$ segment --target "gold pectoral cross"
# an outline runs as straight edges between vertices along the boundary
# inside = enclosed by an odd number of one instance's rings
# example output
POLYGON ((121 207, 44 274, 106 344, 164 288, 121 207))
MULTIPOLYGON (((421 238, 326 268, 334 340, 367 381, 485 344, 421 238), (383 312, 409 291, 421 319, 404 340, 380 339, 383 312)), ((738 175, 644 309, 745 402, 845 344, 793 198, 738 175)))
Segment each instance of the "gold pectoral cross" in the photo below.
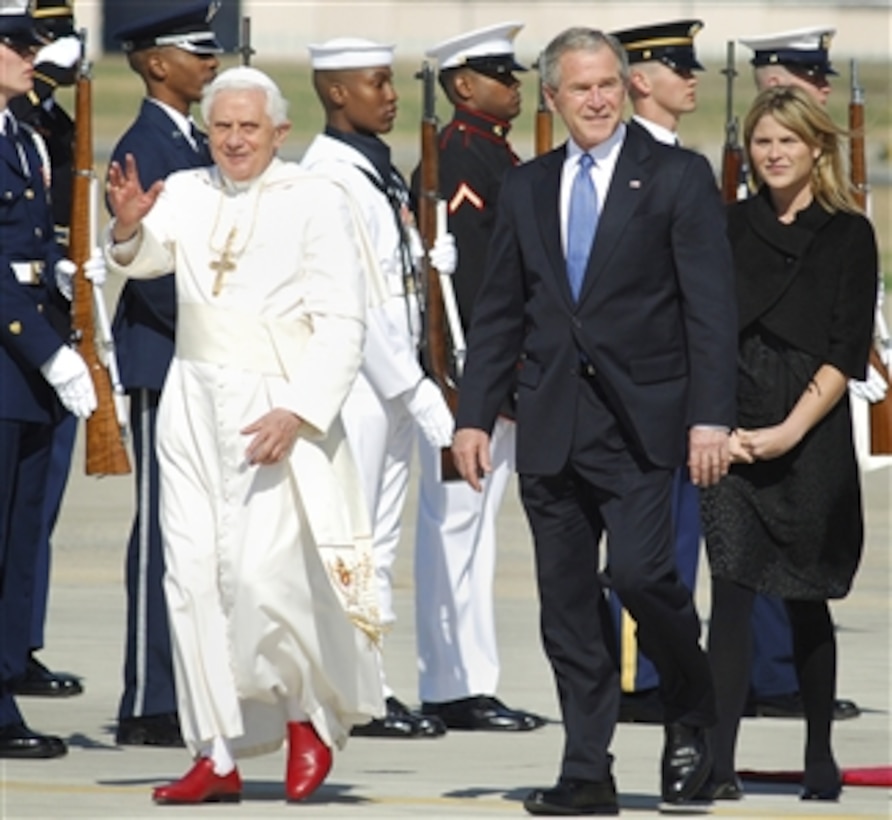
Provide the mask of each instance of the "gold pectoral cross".
POLYGON ((235 270, 236 265, 231 257, 232 247, 236 232, 236 228, 234 225, 227 237, 224 248, 218 260, 210 262, 210 266, 216 273, 212 289, 212 295, 218 296, 222 288, 225 275, 229 272, 235 270))

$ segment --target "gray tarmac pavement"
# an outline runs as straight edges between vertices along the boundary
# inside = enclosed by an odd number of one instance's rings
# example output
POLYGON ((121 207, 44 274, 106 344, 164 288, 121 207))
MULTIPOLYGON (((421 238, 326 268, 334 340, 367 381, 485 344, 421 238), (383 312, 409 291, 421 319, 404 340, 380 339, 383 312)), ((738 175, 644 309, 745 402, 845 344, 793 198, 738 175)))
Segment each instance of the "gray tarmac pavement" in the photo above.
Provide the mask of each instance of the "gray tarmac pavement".
MULTIPOLYGON (((287 805, 283 800, 284 752, 240 762, 245 789, 241 804, 159 807, 150 802, 151 787, 184 774, 190 763, 184 750, 115 746, 114 722, 120 691, 124 621, 123 559, 132 512, 133 477, 95 479, 83 476, 83 454, 79 448, 56 537, 47 644, 40 657, 53 668, 82 674, 86 693, 73 699, 20 698, 23 711, 32 728, 62 735, 71 747, 67 757, 45 761, 0 761, 0 818, 277 818, 493 818, 526 816, 520 802, 530 788, 553 784, 563 741, 552 677, 538 640, 537 607, 529 537, 514 489, 509 492, 500 517, 500 552, 496 589, 499 636, 503 670, 499 694, 506 702, 547 715, 552 721, 540 731, 516 735, 456 731, 435 740, 354 739, 336 757, 330 778, 305 804, 287 805)), ((840 647, 839 695, 853 699, 865 710, 861 718, 837 723, 834 736, 838 761, 845 768, 892 765, 890 713, 890 601, 892 470, 879 470, 864 477, 868 532, 865 558, 851 596, 833 605, 840 647)), ((890 818, 890 789, 847 786, 839 804, 801 803, 795 784, 747 783, 743 802, 715 804, 708 814, 720 818, 890 818)), ((619 725, 612 748, 623 817, 658 818, 658 769, 663 730, 650 725, 619 725)), ((410 499, 397 578, 397 609, 402 618, 386 644, 388 677, 401 699, 416 703, 411 547, 412 503, 410 499)), ((745 719, 737 758, 740 768, 774 771, 800 769, 804 728, 798 720, 745 719)), ((708 613, 708 577, 703 569, 696 596, 701 613, 708 613)))

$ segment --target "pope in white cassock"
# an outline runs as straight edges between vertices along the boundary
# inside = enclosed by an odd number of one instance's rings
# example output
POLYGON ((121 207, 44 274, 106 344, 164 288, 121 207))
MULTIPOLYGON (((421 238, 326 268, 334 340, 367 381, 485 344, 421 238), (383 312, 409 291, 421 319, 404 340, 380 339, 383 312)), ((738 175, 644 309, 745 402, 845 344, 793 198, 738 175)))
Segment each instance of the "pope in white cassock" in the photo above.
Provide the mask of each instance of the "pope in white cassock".
POLYGON ((278 749, 287 734, 286 798, 302 800, 321 784, 331 767, 331 748, 343 746, 352 726, 384 712, 374 644, 380 638, 367 517, 338 415, 361 362, 367 294, 363 261, 364 235, 352 216, 350 196, 335 184, 275 157, 287 134, 286 105, 273 81, 256 69, 241 67, 222 72, 207 88, 201 105, 216 166, 177 173, 143 192, 132 156, 109 170, 107 193, 114 212, 106 254, 111 269, 130 277, 150 277, 175 269, 178 305, 176 353, 164 390, 158 420, 162 529, 167 567, 165 586, 172 630, 180 718, 184 739, 197 762, 181 780, 154 790, 156 802, 185 803, 240 799, 242 784, 233 758, 278 749))

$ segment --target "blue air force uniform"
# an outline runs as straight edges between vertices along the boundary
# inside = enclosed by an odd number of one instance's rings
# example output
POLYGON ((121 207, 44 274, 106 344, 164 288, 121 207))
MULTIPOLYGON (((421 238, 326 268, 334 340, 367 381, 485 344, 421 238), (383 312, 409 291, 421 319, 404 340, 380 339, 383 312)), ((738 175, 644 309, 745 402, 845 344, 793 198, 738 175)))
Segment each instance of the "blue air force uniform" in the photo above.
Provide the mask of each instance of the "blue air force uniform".
MULTIPOLYGON (((26 730, 12 693, 16 681, 24 676, 29 647, 33 585, 43 497, 49 462, 53 426, 63 411, 54 391, 39 370, 66 342, 70 325, 69 302, 56 286, 54 268, 63 255, 54 238, 52 213, 44 176, 43 162, 30 133, 7 112, 0 112, 5 136, 0 136, 0 628, 0 752, 9 757, 26 730)), ((64 753, 64 745, 59 739, 39 737, 26 743, 30 757, 49 757, 64 753)))

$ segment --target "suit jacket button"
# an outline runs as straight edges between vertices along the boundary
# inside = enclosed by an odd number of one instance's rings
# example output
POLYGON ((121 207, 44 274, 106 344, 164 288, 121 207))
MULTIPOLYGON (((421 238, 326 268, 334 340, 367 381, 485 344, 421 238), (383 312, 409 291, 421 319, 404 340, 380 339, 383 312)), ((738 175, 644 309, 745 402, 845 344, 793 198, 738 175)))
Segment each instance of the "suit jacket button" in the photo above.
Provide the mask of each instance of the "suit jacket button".
POLYGON ((34 199, 35 195, 34 191, 29 188, 24 190, 24 197, 29 200, 30 200, 34 199))
POLYGON ((14 320, 9 324, 8 328, 10 333, 14 335, 20 335, 22 331, 22 326, 20 321, 14 320))

